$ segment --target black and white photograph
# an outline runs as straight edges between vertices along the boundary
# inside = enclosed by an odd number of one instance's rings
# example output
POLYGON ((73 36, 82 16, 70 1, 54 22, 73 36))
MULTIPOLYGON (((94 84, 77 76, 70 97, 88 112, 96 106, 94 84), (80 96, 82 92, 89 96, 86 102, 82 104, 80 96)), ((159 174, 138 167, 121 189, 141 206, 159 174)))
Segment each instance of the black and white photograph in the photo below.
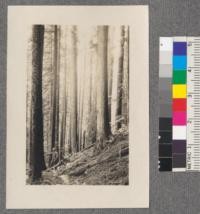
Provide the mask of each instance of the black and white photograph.
POLYGON ((148 6, 57 6, 37 6, 8 6, 7 100, 7 127, 6 186, 7 208, 37 209, 42 208, 46 209, 85 208, 115 208, 148 207, 149 203, 149 97, 148 56, 148 6))
POLYGON ((86 26, 44 25, 32 25, 30 31, 30 38, 27 45, 27 121, 26 123, 27 137, 26 159, 27 163, 27 184, 36 184, 49 185, 62 184, 69 185, 73 184, 82 185, 129 185, 129 179, 129 68, 129 26, 86 26))

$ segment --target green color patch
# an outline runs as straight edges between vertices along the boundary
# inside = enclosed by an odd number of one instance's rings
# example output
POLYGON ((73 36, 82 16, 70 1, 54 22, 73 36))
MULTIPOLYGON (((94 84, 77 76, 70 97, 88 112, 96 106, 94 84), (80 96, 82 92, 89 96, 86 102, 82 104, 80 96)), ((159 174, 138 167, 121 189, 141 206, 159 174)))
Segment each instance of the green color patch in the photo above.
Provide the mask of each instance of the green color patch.
POLYGON ((174 70, 173 73, 173 84, 186 84, 187 75, 186 70, 174 70))

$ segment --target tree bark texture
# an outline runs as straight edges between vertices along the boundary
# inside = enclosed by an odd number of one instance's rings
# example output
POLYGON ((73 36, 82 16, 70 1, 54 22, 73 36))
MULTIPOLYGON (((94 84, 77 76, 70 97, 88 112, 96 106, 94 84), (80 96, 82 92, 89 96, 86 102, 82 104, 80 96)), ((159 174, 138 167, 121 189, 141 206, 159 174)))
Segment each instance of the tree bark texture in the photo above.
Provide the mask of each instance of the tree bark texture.
POLYGON ((107 75, 107 47, 108 31, 108 27, 106 26, 98 26, 97 33, 97 40, 98 44, 97 51, 98 55, 97 68, 98 75, 97 92, 97 143, 102 144, 104 140, 108 137, 110 131, 109 130, 109 122, 108 101, 108 96, 107 75))
POLYGON ((45 168, 44 154, 43 141, 43 119, 42 96, 42 72, 43 52, 44 30, 44 26, 40 25, 35 25, 34 27, 33 25, 32 44, 32 96, 31 111, 32 115, 31 126, 31 139, 30 158, 30 162, 31 176, 33 182, 41 177, 41 173, 45 168))

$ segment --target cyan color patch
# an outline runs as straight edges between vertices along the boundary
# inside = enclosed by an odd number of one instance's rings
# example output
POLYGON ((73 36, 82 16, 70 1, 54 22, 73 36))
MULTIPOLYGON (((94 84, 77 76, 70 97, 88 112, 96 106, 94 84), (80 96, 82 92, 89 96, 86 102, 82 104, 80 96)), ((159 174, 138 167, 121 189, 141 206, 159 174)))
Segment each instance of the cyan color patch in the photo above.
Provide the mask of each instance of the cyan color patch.
POLYGON ((187 68, 187 57, 185 56, 173 56, 173 70, 186 70, 187 68))

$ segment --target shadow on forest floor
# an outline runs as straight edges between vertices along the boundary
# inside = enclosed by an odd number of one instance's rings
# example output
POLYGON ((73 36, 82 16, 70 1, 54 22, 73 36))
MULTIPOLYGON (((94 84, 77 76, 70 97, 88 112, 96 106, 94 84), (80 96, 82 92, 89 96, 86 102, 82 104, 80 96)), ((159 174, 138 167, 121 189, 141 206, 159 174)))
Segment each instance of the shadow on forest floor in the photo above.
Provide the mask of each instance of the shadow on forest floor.
POLYGON ((127 137, 125 137, 120 139, 116 139, 115 142, 106 145, 105 147, 99 154, 95 155, 93 146, 81 152, 77 153, 69 158, 65 159, 63 164, 55 169, 47 170, 43 172, 43 177, 41 183, 43 185, 53 185, 57 184, 70 185, 128 185, 128 168, 129 156, 128 141, 127 137))

